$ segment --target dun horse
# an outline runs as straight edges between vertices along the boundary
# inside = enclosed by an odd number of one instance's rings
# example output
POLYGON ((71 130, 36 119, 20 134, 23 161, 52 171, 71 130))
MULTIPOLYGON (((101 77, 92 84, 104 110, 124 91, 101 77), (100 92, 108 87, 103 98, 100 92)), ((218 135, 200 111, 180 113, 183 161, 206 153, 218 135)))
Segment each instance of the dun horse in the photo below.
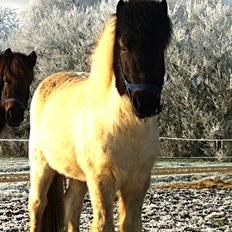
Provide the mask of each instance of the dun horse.
POLYGON ((150 182, 151 169, 159 153, 159 137, 156 118, 155 116, 161 111, 160 100, 164 78, 165 69, 164 64, 164 52, 171 35, 171 25, 167 12, 167 4, 165 0, 161 2, 145 1, 134 1, 124 2, 120 0, 118 4, 116 13, 105 27, 93 55, 91 70, 89 78, 82 78, 73 73, 63 72, 51 75, 41 83, 34 94, 31 106, 31 128, 29 150, 31 174, 30 172, 31 187, 29 199, 30 231, 79 231, 79 221, 84 197, 88 189, 90 195, 93 211, 92 232, 115 232, 113 218, 113 204, 117 194, 119 200, 120 216, 119 228, 120 232, 142 232, 141 214, 143 201, 150 182), (69 182, 63 197, 64 201, 64 214, 59 226, 58 214, 59 210, 49 211, 49 206, 57 207, 61 205, 61 201, 53 203, 56 196, 64 191, 58 191, 62 186, 59 175, 69 178, 69 182), (46 223, 52 225, 49 229, 44 228, 46 223), (50 212, 50 216, 46 219, 45 214, 50 212), (57 218, 53 221, 53 217, 57 218))
POLYGON ((1 92, 0 115, 0 130, 7 124, 10 126, 15 127, 19 126, 24 118, 24 112, 27 107, 27 105, 30 93, 30 86, 34 77, 33 73, 33 69, 35 65, 36 61, 36 54, 33 50, 28 56, 21 53, 13 53, 9 47, 4 53, 0 55, 0 88, 1 92))

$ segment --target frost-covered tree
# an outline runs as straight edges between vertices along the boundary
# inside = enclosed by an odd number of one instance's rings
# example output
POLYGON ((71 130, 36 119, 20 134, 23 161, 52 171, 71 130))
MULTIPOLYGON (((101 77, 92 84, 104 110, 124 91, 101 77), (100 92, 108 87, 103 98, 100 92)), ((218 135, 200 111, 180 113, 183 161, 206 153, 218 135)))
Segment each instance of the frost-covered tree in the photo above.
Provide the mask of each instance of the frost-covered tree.
POLYGON ((19 21, 17 14, 16 14, 15 10, 9 8, 1 7, 0 8, 0 52, 2 49, 3 46, 4 48, 4 42, 6 42, 6 41, 12 32, 13 31, 18 27, 19 21))
MULTIPOLYGON (((224 4, 222 0, 210 0, 206 1, 194 0, 168 0, 169 13, 173 23, 173 40, 167 51, 167 79, 163 93, 164 110, 159 117, 162 136, 174 137, 197 138, 232 138, 232 76, 231 72, 232 56, 232 6, 224 4)), ((89 59, 97 37, 101 31, 104 23, 115 10, 117 0, 102 1, 92 5, 92 1, 52 0, 32 0, 30 7, 23 13, 22 22, 17 33, 11 39, 11 45, 13 49, 27 52, 34 50, 38 53, 37 73, 36 77, 37 81, 35 85, 42 79, 51 73, 64 70, 89 72, 89 59)), ((216 151, 214 144, 201 142, 197 143, 177 142, 162 142, 162 154, 168 156, 203 156, 224 156, 232 154, 232 148, 226 143, 222 146, 218 146, 216 151)), ((29 127, 27 122, 26 128, 29 127)))
MULTIPOLYGON (((232 91, 230 82, 232 66, 232 45, 231 41, 232 35, 232 9, 231 5, 225 5, 221 0, 199 1, 177 1, 173 0, 170 4, 170 15, 172 19, 174 32, 172 44, 168 50, 167 61, 167 68, 168 80, 165 86, 164 93, 164 102, 165 108, 160 118, 161 132, 162 136, 189 138, 232 138, 232 91)), ((173 143, 169 141, 165 143, 166 151, 175 155, 202 156, 213 156, 216 154, 221 155, 222 150, 215 149, 215 144, 202 142, 196 143, 183 142, 173 143)), ((229 149, 229 143, 224 143, 223 152, 224 156, 232 154, 232 148, 229 149)))
MULTIPOLYGON (((78 7, 87 7, 97 4, 101 2, 101 0, 67 0, 69 1, 65 1, 64 0, 65 4, 69 4, 74 5, 78 7)), ((56 4, 57 2, 58 1, 50 0, 30 0, 30 4, 33 5, 40 3, 47 4, 49 1, 50 3, 51 4, 56 4)))
POLYGON ((102 30, 103 23, 114 11, 116 1, 112 1, 108 3, 104 1, 94 7, 89 7, 85 8, 72 5, 70 0, 40 0, 34 2, 24 14, 22 23, 18 32, 12 40, 12 46, 17 49, 36 50, 39 56, 37 68, 38 68, 39 79, 43 78, 50 73, 64 70, 85 71, 89 71, 89 57, 94 46, 96 38, 102 30))

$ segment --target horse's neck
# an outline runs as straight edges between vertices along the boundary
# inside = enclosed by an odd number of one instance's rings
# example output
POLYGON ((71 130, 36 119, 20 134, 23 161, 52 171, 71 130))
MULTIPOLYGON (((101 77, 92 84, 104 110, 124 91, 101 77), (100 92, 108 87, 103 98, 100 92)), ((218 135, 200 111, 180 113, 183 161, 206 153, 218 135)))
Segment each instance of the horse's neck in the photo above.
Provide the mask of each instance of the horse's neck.
POLYGON ((103 113, 108 113, 111 118, 117 118, 117 120, 129 120, 137 123, 139 121, 136 117, 133 112, 131 103, 127 96, 120 96, 118 91, 116 87, 116 84, 113 66, 114 60, 115 29, 116 20, 117 19, 113 17, 106 26, 99 40, 96 48, 92 57, 92 62, 90 76, 88 81, 90 84, 89 86, 90 88, 87 94, 90 98, 90 102, 93 101, 95 102, 98 109, 104 108, 103 113))

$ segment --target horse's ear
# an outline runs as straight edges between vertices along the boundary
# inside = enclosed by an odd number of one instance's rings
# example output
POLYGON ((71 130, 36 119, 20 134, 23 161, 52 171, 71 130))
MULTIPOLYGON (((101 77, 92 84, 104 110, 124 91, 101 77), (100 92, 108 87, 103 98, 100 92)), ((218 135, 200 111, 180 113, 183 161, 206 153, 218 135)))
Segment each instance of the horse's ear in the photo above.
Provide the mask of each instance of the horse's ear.
POLYGON ((168 9, 166 0, 162 0, 160 4, 161 4, 166 14, 168 11, 168 9))
POLYGON ((9 64, 11 61, 13 57, 13 53, 9 47, 5 52, 4 55, 4 59, 7 64, 9 64))
POLYGON ((123 0, 119 0, 118 5, 117 3, 116 14, 118 14, 125 5, 126 4, 123 0))
POLYGON ((32 51, 28 56, 32 65, 32 67, 34 67, 36 63, 37 57, 36 52, 34 51, 32 51))

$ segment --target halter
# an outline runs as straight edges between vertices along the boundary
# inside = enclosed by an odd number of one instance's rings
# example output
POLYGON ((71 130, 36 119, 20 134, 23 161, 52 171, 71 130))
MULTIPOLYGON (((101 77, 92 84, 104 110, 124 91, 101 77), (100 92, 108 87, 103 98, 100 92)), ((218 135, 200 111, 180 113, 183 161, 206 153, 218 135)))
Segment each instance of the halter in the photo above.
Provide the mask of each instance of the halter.
POLYGON ((123 74, 123 79, 128 92, 128 90, 135 90, 144 91, 148 92, 155 93, 158 95, 162 94, 161 93, 161 88, 160 88, 153 84, 142 84, 128 83, 125 78, 123 74))
POLYGON ((27 108, 27 107, 25 103, 19 99, 14 97, 9 97, 11 98, 2 98, 1 101, 2 105, 3 104, 11 102, 15 102, 18 103, 25 111, 27 108))
POLYGON ((26 106, 20 99, 16 98, 3 98, 1 102, 4 104, 10 102, 15 102, 19 104, 24 110, 27 108, 26 106))
MULTIPOLYGON (((160 96, 163 89, 153 84, 141 84, 131 83, 127 82, 127 81, 123 72, 122 66, 120 61, 120 69, 122 78, 127 90, 130 101, 132 101, 131 91, 139 90, 140 91, 144 91, 156 94, 156 95, 160 96)), ((160 105, 157 110, 156 114, 159 114, 162 110, 162 105, 160 105)))
POLYGON ((128 93, 131 98, 130 94, 131 96, 130 90, 132 91, 136 90, 149 92, 154 93, 157 95, 161 95, 162 90, 163 89, 159 87, 154 84, 138 83, 130 83, 127 81, 123 72, 121 61, 120 59, 120 69, 122 78, 126 87, 128 93))

